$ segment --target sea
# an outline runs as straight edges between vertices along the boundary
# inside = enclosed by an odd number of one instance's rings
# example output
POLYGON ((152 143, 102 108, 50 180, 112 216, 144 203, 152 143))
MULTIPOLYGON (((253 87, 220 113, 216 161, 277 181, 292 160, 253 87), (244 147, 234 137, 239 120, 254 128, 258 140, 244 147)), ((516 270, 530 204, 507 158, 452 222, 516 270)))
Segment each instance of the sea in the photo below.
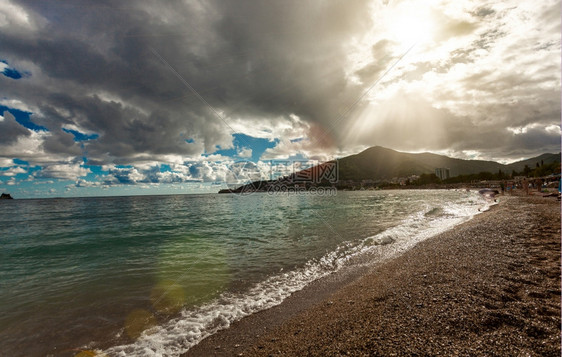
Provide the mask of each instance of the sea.
POLYGON ((474 191, 460 190, 391 190, 385 191, 343 191, 112 197, 11 200, 0 200, 0 356, 91 356, 95 354, 111 356, 177 356, 215 332, 246 316, 279 304, 290 295, 316 280, 358 264, 376 264, 399 255, 423 240, 450 229, 488 209, 493 202, 474 191))

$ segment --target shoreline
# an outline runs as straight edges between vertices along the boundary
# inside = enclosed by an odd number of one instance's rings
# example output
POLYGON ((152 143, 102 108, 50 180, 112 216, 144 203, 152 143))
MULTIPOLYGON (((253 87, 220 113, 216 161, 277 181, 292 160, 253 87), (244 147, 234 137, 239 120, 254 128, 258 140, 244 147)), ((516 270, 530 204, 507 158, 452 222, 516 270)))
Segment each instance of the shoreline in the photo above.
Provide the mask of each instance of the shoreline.
POLYGON ((553 353, 560 354, 560 211, 557 199, 500 196, 500 204, 449 231, 423 241, 399 257, 370 267, 348 269, 315 282, 291 296, 278 306, 249 316, 208 337, 181 356, 280 355, 337 355, 348 352, 354 355, 370 354, 424 354, 553 353))

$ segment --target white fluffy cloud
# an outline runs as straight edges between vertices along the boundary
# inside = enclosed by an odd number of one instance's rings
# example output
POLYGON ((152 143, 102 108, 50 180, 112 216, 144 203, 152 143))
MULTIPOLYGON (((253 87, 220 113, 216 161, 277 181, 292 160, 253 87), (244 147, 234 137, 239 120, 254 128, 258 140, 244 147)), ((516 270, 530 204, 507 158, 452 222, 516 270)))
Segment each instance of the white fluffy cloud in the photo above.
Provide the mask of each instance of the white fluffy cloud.
POLYGON ((252 149, 250 148, 243 148, 238 151, 238 157, 243 158, 251 158, 252 156, 252 149))
POLYGON ((0 171, 0 176, 10 176, 8 177, 14 176, 18 174, 23 174, 27 173, 27 170, 21 167, 17 166, 16 167, 12 167, 6 170, 4 170, 0 171))
POLYGON ((85 168, 78 164, 55 164, 53 165, 48 165, 44 166, 40 172, 36 174, 37 177, 46 178, 53 178, 67 180, 76 180, 87 175, 91 172, 89 169, 85 168))

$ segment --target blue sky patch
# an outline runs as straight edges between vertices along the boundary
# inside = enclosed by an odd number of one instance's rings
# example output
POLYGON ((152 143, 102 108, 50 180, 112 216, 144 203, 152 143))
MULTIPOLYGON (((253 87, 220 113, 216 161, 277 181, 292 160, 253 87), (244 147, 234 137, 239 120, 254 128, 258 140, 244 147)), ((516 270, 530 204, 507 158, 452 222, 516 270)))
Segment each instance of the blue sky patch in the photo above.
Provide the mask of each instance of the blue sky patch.
POLYGON ((48 131, 47 128, 36 124, 31 121, 30 117, 32 113, 16 109, 10 108, 6 106, 0 105, 0 113, 4 113, 6 111, 10 112, 14 116, 16 121, 21 125, 29 129, 36 131, 48 131))
POLYGON ((90 140, 94 140, 98 138, 99 134, 96 133, 92 134, 85 134, 75 130, 68 129, 62 128, 63 131, 74 135, 74 141, 77 142, 85 141, 90 140))
POLYGON ((17 70, 9 68, 5 68, 3 72, 1 73, 5 76, 14 79, 18 79, 22 78, 22 76, 17 70))
POLYGON ((106 174, 107 172, 108 171, 103 171, 101 166, 97 165, 81 165, 85 168, 89 169, 92 172, 87 176, 92 175, 97 175, 106 174))
POLYGON ((21 73, 15 69, 8 66, 8 62, 3 60, 0 61, 0 62, 5 64, 7 66, 1 66, 5 68, 3 70, 1 73, 5 76, 14 79, 19 79, 23 77, 22 73, 21 73))
POLYGON ((254 137, 243 134, 238 133, 233 135, 233 143, 234 147, 233 149, 217 150, 214 154, 219 154, 224 156, 233 157, 238 157, 238 152, 245 148, 252 149, 252 156, 248 159, 252 161, 257 162, 263 153, 269 148, 273 148, 279 142, 278 138, 272 141, 268 139, 254 137))
POLYGON ((28 166, 29 164, 29 162, 16 158, 14 158, 13 161, 14 164, 17 165, 28 166))

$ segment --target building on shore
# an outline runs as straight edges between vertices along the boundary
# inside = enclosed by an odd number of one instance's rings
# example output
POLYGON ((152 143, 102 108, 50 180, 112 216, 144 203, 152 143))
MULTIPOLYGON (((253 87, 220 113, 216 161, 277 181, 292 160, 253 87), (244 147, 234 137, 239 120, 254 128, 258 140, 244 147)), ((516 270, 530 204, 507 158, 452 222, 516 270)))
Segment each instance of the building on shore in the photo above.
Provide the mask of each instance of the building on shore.
POLYGON ((448 168, 436 168, 435 170, 435 174, 439 179, 444 180, 450 178, 450 169, 448 168))

